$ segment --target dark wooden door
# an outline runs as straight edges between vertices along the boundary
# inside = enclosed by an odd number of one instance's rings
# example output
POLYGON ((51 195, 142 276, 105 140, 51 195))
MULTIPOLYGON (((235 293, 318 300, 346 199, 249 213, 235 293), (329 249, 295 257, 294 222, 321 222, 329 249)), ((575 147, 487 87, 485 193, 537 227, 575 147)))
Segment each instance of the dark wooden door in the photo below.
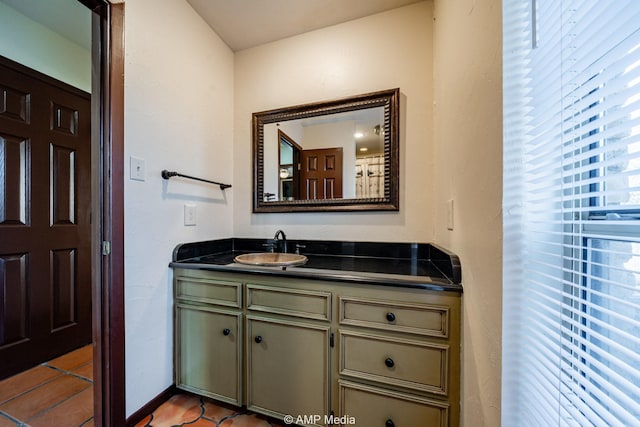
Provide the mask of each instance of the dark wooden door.
POLYGON ((1 57, 0 59, 0 379, 91 342, 91 305, 90 206, 91 200, 90 145, 91 95, 1 57))
POLYGON ((301 169, 300 174, 302 199, 323 199, 342 198, 342 168, 343 158, 342 147, 334 148, 307 150, 301 150, 301 169))

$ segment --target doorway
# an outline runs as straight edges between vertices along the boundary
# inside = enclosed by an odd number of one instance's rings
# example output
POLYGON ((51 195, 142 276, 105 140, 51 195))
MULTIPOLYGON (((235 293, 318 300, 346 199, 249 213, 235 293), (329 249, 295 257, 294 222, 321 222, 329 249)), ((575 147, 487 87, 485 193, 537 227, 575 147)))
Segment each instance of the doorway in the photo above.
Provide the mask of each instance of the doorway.
POLYGON ((0 317, 0 380, 91 343, 91 210, 91 95, 4 57, 0 57, 0 97, 3 101, 0 111, 0 244, 0 293, 4 296, 0 317))
POLYGON ((123 205, 124 125, 124 3, 111 4, 111 0, 76 0, 91 10, 91 60, 92 64, 91 133, 91 191, 93 196, 91 202, 91 252, 90 261, 93 286, 92 295, 94 390, 94 425, 99 426, 125 425, 124 320, 124 209, 123 205))

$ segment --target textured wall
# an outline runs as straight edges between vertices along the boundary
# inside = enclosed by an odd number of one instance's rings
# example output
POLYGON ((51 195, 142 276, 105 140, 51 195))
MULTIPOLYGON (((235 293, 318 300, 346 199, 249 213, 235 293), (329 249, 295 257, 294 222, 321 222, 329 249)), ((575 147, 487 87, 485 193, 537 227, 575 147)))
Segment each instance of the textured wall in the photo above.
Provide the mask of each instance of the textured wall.
POLYGON ((501 2, 494 0, 436 0, 434 32, 435 141, 436 221, 435 241, 457 253, 461 257, 464 289, 463 304, 463 327, 462 412, 463 426, 500 426, 501 372, 502 224, 502 76, 501 2), (447 202, 454 199, 454 231, 447 230, 447 202))
POLYGON ((126 154, 147 159, 147 182, 126 181, 127 412, 136 410, 171 383, 171 323, 170 276, 166 267, 172 247, 178 242, 231 236, 270 237, 281 227, 293 238, 436 242, 460 254, 463 265, 463 419, 466 426, 500 426, 501 280, 501 2, 486 0, 436 0, 435 7, 428 1, 236 53, 235 57, 181 0, 169 0, 163 8, 151 7, 152 0, 128 1, 126 15, 126 154), (399 213, 275 214, 252 214, 251 112, 395 87, 401 88, 401 209, 399 213), (223 199, 214 187, 200 187, 178 181, 162 182, 157 176, 162 168, 172 168, 231 182, 234 186, 223 199), (199 226, 190 229, 182 225, 182 204, 194 201, 198 206, 199 226), (446 200, 455 200, 455 230, 446 229, 446 200))
POLYGON ((433 229, 433 137, 432 104, 433 100, 432 61, 432 2, 423 2, 238 52, 235 59, 234 154, 234 181, 237 186, 234 201, 234 234, 238 236, 271 237, 276 230, 282 228, 292 238, 357 240, 362 241, 432 241, 433 229), (397 87, 401 89, 400 164, 400 213, 322 213, 252 214, 251 113, 270 109, 388 89, 397 87))
POLYGON ((172 383, 172 317, 171 274, 168 267, 173 249, 177 243, 228 237, 232 234, 234 188, 222 193, 218 187, 177 178, 166 181, 159 176, 162 169, 176 170, 186 174, 232 183, 232 155, 233 54, 210 29, 184 0, 163 0, 161 8, 154 0, 136 0, 126 2, 125 20, 125 252, 126 342, 126 386, 128 415, 141 407, 172 383), (129 155, 146 160, 146 182, 129 180, 129 155), (194 203, 197 209, 197 226, 183 226, 183 208, 185 203, 194 203))

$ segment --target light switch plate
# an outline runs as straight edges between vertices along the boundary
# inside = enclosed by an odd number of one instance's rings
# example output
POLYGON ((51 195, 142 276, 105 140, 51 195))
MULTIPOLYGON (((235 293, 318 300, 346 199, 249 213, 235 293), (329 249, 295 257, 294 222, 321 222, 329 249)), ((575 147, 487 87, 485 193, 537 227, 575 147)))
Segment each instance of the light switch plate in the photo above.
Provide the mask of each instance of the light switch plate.
POLYGON ((145 181, 145 163, 144 159, 139 158, 132 156, 130 158, 130 179, 133 180, 145 181))
POLYGON ((196 224, 196 205, 192 204, 185 204, 184 207, 184 225, 187 226, 195 226, 196 224))

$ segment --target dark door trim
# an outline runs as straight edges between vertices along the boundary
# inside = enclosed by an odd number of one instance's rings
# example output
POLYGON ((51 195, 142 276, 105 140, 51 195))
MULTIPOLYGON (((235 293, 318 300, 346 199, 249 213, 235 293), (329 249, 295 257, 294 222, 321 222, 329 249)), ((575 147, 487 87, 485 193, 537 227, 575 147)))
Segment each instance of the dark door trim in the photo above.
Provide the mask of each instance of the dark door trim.
POLYGON ((93 217, 92 228, 93 255, 92 259, 93 285, 94 390, 94 425, 101 427, 125 426, 125 365, 124 340, 124 134, 124 3, 112 4, 105 0, 78 0, 93 11, 92 20, 92 188, 93 195, 92 206, 93 217))

